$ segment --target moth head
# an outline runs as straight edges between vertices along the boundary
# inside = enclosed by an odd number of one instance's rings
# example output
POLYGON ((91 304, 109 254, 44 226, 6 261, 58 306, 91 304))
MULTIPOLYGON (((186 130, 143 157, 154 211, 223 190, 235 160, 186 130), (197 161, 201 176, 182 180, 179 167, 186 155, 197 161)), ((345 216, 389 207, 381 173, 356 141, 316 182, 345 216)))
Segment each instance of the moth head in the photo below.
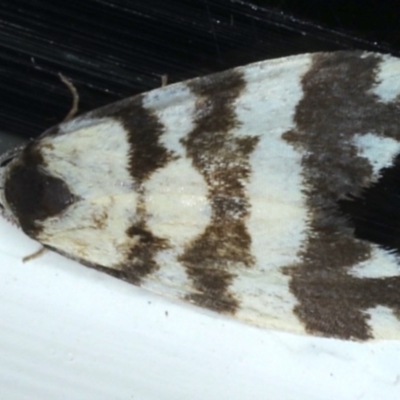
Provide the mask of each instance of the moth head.
POLYGON ((32 142, 25 147, 16 149, 5 154, 0 159, 0 207, 2 212, 5 217, 18 225, 30 236, 35 238, 40 231, 41 222, 50 217, 56 216, 63 212, 68 206, 74 202, 75 198, 64 181, 58 177, 52 176, 46 168, 46 164, 41 154, 36 142, 32 142))

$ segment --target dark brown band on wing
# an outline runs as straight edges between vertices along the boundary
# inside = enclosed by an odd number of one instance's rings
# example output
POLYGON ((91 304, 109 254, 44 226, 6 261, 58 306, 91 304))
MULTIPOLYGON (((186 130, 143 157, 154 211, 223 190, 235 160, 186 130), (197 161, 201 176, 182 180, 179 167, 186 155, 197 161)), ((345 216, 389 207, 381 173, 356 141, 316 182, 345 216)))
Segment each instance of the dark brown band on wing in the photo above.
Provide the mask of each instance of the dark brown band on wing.
POLYGON ((238 302, 228 290, 238 268, 249 267, 254 263, 250 250, 251 238, 245 224, 249 211, 249 202, 246 196, 245 185, 250 173, 249 157, 258 142, 256 137, 247 136, 240 138, 234 136, 231 131, 239 126, 235 111, 235 101, 245 87, 244 77, 238 71, 229 71, 224 73, 196 80, 191 83, 189 87, 197 98, 194 120, 194 128, 182 142, 193 165, 203 177, 208 187, 208 198, 212 209, 211 220, 204 232, 188 244, 178 260, 185 265, 189 277, 193 283, 196 292, 186 297, 197 304, 217 311, 233 313, 238 308, 238 302))
POLYGON ((354 227, 350 227, 351 216, 338 204, 351 196, 356 197, 362 195, 365 187, 371 186, 372 168, 367 159, 358 155, 358 151, 354 144, 354 135, 371 133, 400 140, 400 115, 398 102, 384 103, 371 90, 376 82, 376 73, 381 61, 380 57, 354 52, 338 52, 330 54, 321 54, 314 57, 312 68, 305 75, 302 81, 304 96, 297 107, 295 117, 296 128, 283 136, 287 141, 305 153, 302 162, 310 218, 309 222, 310 234, 300 254, 303 262, 286 270, 292 278, 290 288, 300 303, 294 310, 309 332, 346 339, 367 339, 371 337, 366 309, 381 305, 391 307, 396 315, 400 315, 400 278, 367 279, 354 277, 347 272, 349 268, 369 259, 371 255, 371 243, 357 239, 354 235, 354 227))
POLYGON ((159 266, 154 259, 159 251, 168 247, 167 240, 154 235, 148 227, 146 222, 147 218, 144 183, 155 171, 166 166, 175 156, 160 143, 160 138, 164 131, 164 126, 155 113, 142 105, 142 95, 125 101, 124 107, 118 107, 114 113, 111 111, 109 115, 118 119, 128 133, 128 138, 130 147, 129 162, 128 168, 135 184, 135 189, 139 195, 135 211, 136 219, 135 223, 127 229, 126 234, 133 239, 135 243, 127 254, 127 262, 122 266, 126 279, 135 284, 140 284, 141 279, 158 270, 159 266))

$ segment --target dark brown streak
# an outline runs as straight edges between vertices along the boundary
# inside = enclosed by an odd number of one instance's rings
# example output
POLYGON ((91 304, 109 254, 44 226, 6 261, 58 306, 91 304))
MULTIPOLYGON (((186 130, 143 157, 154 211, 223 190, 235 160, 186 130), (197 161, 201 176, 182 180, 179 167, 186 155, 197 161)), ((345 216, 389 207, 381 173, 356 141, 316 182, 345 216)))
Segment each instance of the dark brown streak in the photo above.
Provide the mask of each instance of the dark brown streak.
POLYGON ((303 262, 287 270, 292 277, 291 289, 300 303, 294 310, 310 332, 347 339, 367 339, 371 337, 366 309, 380 305, 390 306, 399 316, 400 304, 400 278, 362 279, 347 274, 349 268, 371 257, 371 244, 355 239, 347 218, 339 213, 338 201, 350 195, 357 196, 371 183, 372 169, 367 159, 357 156, 357 151, 352 142, 354 135, 373 132, 384 137, 400 139, 400 123, 399 104, 395 102, 386 104, 382 102, 370 91, 376 80, 376 71, 381 59, 373 54, 363 58, 356 52, 339 52, 329 55, 317 55, 314 59, 313 66, 302 80, 304 96, 297 108, 295 117, 296 129, 283 135, 287 141, 307 152, 302 161, 310 214, 309 226, 311 233, 301 255, 303 262))
POLYGON ((124 102, 124 106, 109 112, 120 121, 129 134, 128 138, 131 150, 129 157, 129 169, 139 196, 136 211, 136 222, 126 231, 127 235, 135 239, 135 243, 126 256, 128 261, 122 268, 125 274, 124 278, 133 283, 139 284, 142 278, 156 271, 159 267, 154 259, 157 252, 168 247, 167 240, 155 236, 146 225, 147 214, 145 204, 145 196, 143 183, 157 170, 163 167, 174 158, 173 154, 160 144, 159 140, 164 131, 164 127, 154 112, 142 106, 142 96, 137 96, 124 102))
POLYGON ((178 259, 184 264, 197 292, 187 296, 189 300, 214 310, 232 313, 238 308, 238 302, 229 292, 229 287, 235 275, 233 271, 239 267, 250 267, 254 262, 250 249, 251 239, 245 225, 245 220, 248 215, 249 207, 244 185, 250 173, 249 156, 259 140, 254 137, 234 138, 231 132, 238 124, 234 107, 234 103, 246 85, 240 73, 229 71, 228 72, 196 80, 190 84, 190 89, 198 98, 195 116, 195 127, 186 139, 182 142, 195 167, 203 176, 208 186, 208 195, 212 210, 211 221, 203 233, 190 243, 178 259))
POLYGON ((110 111, 110 116, 114 116, 121 122, 129 134, 128 138, 131 149, 129 164, 131 174, 137 185, 141 185, 153 173, 158 169, 164 167, 173 157, 172 153, 159 143, 159 139, 164 132, 164 126, 159 120, 156 114, 142 105, 142 96, 136 96, 129 101, 123 108, 117 108, 114 112, 110 111))

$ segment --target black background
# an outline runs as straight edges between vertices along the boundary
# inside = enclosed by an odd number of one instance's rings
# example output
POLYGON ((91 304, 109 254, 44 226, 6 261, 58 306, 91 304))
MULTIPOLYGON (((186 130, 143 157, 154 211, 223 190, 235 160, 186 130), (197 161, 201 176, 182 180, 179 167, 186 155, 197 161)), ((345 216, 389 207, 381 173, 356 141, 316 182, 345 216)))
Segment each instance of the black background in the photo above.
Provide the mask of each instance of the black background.
POLYGON ((301 0, 296 1, 218 0, 68 0, 0 0, 0 130, 13 136, 34 137, 49 127, 60 122, 71 107, 71 94, 57 76, 60 71, 76 85, 80 95, 80 113, 128 96, 159 87, 162 75, 167 75, 170 83, 264 59, 313 51, 324 51, 340 49, 362 49, 400 55, 400 8, 396 2, 369 1, 301 0))

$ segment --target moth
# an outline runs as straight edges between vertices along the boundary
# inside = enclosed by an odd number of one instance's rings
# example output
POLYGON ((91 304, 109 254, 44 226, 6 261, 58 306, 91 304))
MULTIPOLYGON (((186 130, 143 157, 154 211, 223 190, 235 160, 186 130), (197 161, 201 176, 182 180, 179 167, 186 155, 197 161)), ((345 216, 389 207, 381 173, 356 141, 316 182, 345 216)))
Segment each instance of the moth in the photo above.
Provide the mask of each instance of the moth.
POLYGON ((51 128, 25 146, 1 157, 0 202, 3 215, 44 246, 82 263, 158 293, 187 301, 262 327, 350 340, 400 337, 400 60, 388 55, 358 51, 341 51, 330 53, 305 54, 260 62, 157 89, 98 109, 51 128))

